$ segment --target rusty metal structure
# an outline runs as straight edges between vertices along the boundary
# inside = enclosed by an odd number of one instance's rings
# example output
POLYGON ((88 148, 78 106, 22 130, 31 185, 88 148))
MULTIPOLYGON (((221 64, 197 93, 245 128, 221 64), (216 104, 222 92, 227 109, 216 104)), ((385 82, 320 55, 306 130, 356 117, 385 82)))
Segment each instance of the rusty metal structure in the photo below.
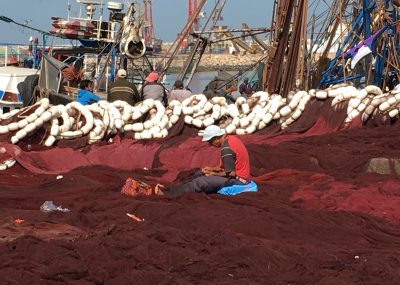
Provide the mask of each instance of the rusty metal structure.
POLYGON ((307 28, 307 24, 308 0, 282 0, 274 2, 273 9, 274 13, 271 28, 271 40, 272 52, 271 56, 266 59, 263 77, 264 89, 272 93, 286 94, 295 87, 296 83, 299 87, 303 87, 305 82, 304 73, 304 66, 305 52, 307 44, 307 38, 306 34, 307 28))
POLYGON ((221 15, 227 1, 225 0, 215 0, 213 8, 210 14, 204 24, 201 30, 194 30, 191 34, 195 40, 190 53, 183 67, 178 74, 177 79, 182 80, 187 87, 189 85, 204 53, 207 47, 221 42, 231 41, 236 51, 239 52, 242 50, 248 53, 254 54, 258 51, 266 51, 269 47, 256 35, 266 33, 271 30, 267 28, 249 28, 246 24, 242 24, 242 29, 223 29, 219 26, 217 26, 217 22, 223 19, 221 15), (251 46, 242 39, 246 37, 251 37, 254 43, 258 44, 258 48, 251 46))
POLYGON ((298 88, 324 88, 338 83, 349 82, 357 86, 372 84, 384 88, 393 89, 400 81, 400 61, 398 57, 400 50, 400 31, 399 0, 334 0, 330 1, 282 0, 274 2, 270 39, 272 52, 265 62, 263 78, 264 89, 272 93, 277 93, 285 95, 291 90, 298 88))
MULTIPOLYGON (((201 1, 197 4, 197 8, 193 13, 191 17, 186 24, 176 40, 175 41, 170 47, 166 53, 163 60, 168 59, 161 72, 160 80, 167 71, 175 57, 182 43, 187 37, 191 30, 193 25, 197 20, 200 13, 203 7, 206 2, 206 0, 199 0, 201 1)), ((162 60, 160 63, 161 64, 162 60)))
POLYGON ((153 8, 152 0, 143 0, 144 6, 144 38, 146 43, 148 43, 152 41, 155 37, 154 31, 153 16, 153 12, 152 6, 153 8))
MULTIPOLYGON (((198 4, 197 0, 188 0, 188 21, 192 17, 197 9, 198 4)), ((199 29, 199 20, 197 16, 194 22, 193 23, 192 28, 195 32, 196 31, 199 29)))
POLYGON ((197 39, 183 67, 176 78, 184 82, 185 86, 189 85, 194 75, 208 44, 211 36, 204 36, 203 33, 210 23, 211 22, 210 30, 214 30, 214 28, 218 20, 220 19, 222 11, 226 3, 226 0, 216 0, 215 4, 210 14, 199 35, 196 37, 197 39))
POLYGON ((400 76, 400 63, 398 56, 400 50, 399 23, 399 10, 400 0, 368 0, 346 1, 334 1, 330 12, 331 16, 329 24, 317 35, 323 39, 327 39, 328 44, 320 59, 317 67, 322 70, 322 76, 319 81, 318 87, 322 88, 334 84, 344 82, 352 82, 357 85, 364 85, 373 84, 383 88, 388 86, 390 90, 399 83, 400 76), (326 59, 332 45, 334 48, 334 56, 329 57, 328 62, 324 64, 320 62, 326 59))

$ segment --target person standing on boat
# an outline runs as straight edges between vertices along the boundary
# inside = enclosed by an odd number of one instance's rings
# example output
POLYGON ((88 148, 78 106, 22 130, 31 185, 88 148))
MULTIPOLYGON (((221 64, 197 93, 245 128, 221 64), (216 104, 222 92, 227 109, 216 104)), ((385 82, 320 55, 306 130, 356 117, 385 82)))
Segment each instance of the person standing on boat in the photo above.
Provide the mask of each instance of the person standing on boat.
POLYGON ((82 104, 83 105, 88 105, 101 100, 101 98, 93 93, 93 84, 91 80, 82 80, 79 85, 79 89, 77 94, 76 101, 82 104))
POLYGON ((239 86, 239 91, 241 95, 248 97, 252 94, 252 89, 249 83, 249 79, 248 78, 244 78, 244 82, 239 86))
POLYGON ((164 87, 161 83, 158 83, 159 76, 157 72, 153 70, 146 78, 145 83, 142 88, 141 93, 141 98, 143 101, 147 99, 152 99, 157 100, 161 102, 165 105, 167 105, 167 95, 166 91, 164 87))
POLYGON ((192 92, 184 87, 184 85, 182 81, 180 80, 176 80, 173 87, 173 90, 169 93, 168 98, 168 103, 169 103, 174 100, 177 100, 182 103, 183 101, 191 96, 192 96, 192 92))
POLYGON ((126 79, 127 75, 126 70, 120 68, 117 73, 117 77, 116 81, 110 84, 107 99, 107 101, 112 102, 119 100, 124 101, 131 105, 134 105, 141 100, 140 99, 139 93, 135 85, 126 79))

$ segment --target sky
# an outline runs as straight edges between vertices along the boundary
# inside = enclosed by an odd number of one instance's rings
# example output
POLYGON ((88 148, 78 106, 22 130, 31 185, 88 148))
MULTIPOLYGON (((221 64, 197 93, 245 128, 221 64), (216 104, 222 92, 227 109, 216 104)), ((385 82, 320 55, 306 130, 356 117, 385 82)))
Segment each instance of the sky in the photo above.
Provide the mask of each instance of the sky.
MULTIPOLYGON (((30 26, 46 31, 51 30, 51 17, 57 16, 66 18, 68 0, 1 0, 2 7, 0 11, 0 15, 8 17, 19 23, 24 23, 28 22, 30 26)), ((265 27, 269 27, 272 13, 273 0, 227 0, 225 7, 222 14, 224 20, 219 24, 226 25, 230 28, 240 28, 241 23, 247 23, 251 28, 265 27)), ((182 29, 187 20, 188 0, 153 0, 153 10, 154 26, 156 37, 162 38, 165 41, 173 41, 177 35, 182 29)), ((12 24, 8 24, 0 21, 0 43, 10 43, 27 44, 30 36, 37 36, 41 39, 38 33, 12 24)), ((80 5, 76 3, 76 0, 69 0, 72 6, 71 16, 78 16, 80 5)), ((209 15, 215 0, 207 0, 206 4, 203 10, 209 15)), ((123 0, 113 0, 116 2, 126 2, 123 0)))

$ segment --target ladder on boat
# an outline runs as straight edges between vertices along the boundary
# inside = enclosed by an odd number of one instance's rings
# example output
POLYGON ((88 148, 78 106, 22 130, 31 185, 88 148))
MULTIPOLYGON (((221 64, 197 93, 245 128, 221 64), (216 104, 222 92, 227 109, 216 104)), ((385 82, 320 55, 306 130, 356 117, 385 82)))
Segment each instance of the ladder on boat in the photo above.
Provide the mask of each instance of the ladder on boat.
POLYGON ((199 40, 197 41, 196 42, 189 56, 180 72, 177 77, 177 80, 181 80, 184 84, 186 87, 190 83, 199 64, 204 53, 208 43, 208 39, 199 36, 199 40))

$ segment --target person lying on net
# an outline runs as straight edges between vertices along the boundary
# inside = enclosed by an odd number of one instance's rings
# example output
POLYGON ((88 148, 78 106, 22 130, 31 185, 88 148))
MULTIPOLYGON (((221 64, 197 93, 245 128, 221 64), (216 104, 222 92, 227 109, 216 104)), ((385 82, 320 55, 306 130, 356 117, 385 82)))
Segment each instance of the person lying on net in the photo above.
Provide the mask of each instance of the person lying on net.
POLYGON ((211 125, 204 130, 203 141, 208 142, 211 146, 220 148, 220 166, 209 166, 205 167, 190 180, 177 187, 173 187, 168 189, 164 189, 164 186, 159 184, 155 187, 155 194, 173 196, 188 192, 203 192, 209 194, 218 192, 221 188, 236 185, 244 185, 249 183, 250 175, 250 165, 249 156, 246 147, 238 137, 225 134, 225 132, 216 125, 211 125))

